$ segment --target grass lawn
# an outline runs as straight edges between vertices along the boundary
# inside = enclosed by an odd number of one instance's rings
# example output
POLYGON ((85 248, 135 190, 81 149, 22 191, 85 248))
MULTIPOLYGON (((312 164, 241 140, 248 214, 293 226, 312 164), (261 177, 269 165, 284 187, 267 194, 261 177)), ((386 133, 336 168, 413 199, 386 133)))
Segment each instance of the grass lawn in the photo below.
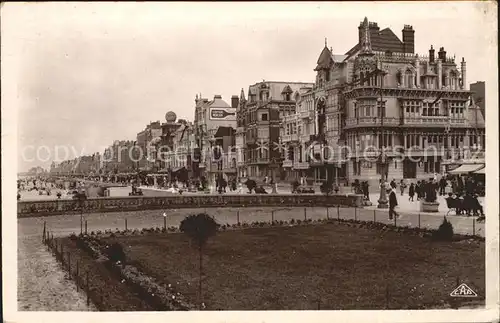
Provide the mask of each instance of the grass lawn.
MULTIPOLYGON (((457 280, 468 285, 479 295, 478 299, 484 300, 485 288, 485 250, 483 242, 434 242, 420 237, 334 224, 304 226, 259 228, 234 231, 220 232, 208 242, 203 255, 204 270, 203 287, 203 298, 208 310, 302 310, 325 309, 385 309, 388 299, 388 307, 392 309, 419 308, 436 308, 451 301, 450 293, 457 287, 457 280)), ((198 252, 185 234, 163 234, 161 235, 127 236, 106 239, 120 242, 124 245, 127 258, 146 273, 166 284, 170 283, 193 302, 198 302, 198 252)))

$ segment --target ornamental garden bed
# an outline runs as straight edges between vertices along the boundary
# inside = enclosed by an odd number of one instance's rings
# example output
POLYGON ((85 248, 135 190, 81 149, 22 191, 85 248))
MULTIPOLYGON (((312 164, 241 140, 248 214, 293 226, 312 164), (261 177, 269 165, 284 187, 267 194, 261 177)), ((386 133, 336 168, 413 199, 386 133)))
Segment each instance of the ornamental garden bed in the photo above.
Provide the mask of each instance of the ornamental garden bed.
MULTIPOLYGON (((429 232, 351 221, 338 221, 330 220, 289 225, 260 223, 242 230, 233 226, 221 228, 217 234, 210 238, 203 252, 202 299, 207 310, 268 310, 361 309, 414 309, 459 307, 469 300, 452 298, 448 295, 461 283, 465 283, 479 295, 475 300, 484 305, 485 281, 484 241, 458 235, 454 242, 440 242, 427 238, 429 232)), ((154 230, 100 234, 90 236, 86 239, 97 246, 122 244, 127 262, 138 273, 153 280, 157 287, 149 288, 149 294, 158 294, 183 300, 185 307, 168 309, 190 310, 198 305, 199 253, 188 237, 172 228, 166 232, 158 228, 154 230)), ((105 303, 103 299, 108 298, 106 306, 96 306, 101 310, 158 310, 163 301, 153 302, 128 283, 108 264, 91 256, 77 245, 77 237, 63 239, 62 243, 93 271, 92 282, 100 286, 95 290, 106 289, 106 295, 96 300, 105 303)), ((77 260, 72 253, 72 263, 77 260)))

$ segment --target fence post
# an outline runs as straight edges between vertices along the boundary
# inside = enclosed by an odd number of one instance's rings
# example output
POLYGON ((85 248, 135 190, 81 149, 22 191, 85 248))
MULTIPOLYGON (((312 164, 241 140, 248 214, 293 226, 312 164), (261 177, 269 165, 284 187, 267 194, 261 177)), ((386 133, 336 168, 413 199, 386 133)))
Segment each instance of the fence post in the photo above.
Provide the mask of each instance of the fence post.
POLYGON ((340 219, 340 214, 339 209, 339 205, 337 205, 337 217, 339 221, 340 219))
POLYGON ((394 215, 394 226, 397 226, 397 215, 394 215))
POLYGON ((421 226, 421 215, 422 214, 418 213, 418 227, 420 230, 421 226))
POLYGON ((240 211, 238 208, 237 213, 237 224, 240 224, 240 211))
POLYGON ((87 302, 87 306, 90 306, 89 288, 89 275, 87 270, 86 275, 86 288, 87 302))
POLYGON ((357 219, 357 206, 355 206, 355 213, 354 218, 356 222, 357 219))
POLYGON ((271 219, 272 221, 270 222, 274 222, 274 210, 272 210, 271 213, 271 219))
POLYGON ((386 286, 386 294, 385 292, 386 296, 385 294, 386 298, 386 309, 389 309, 389 288, 387 284, 386 286))
POLYGON ((128 231, 128 225, 127 218, 125 218, 125 231, 128 231))
POLYGON ((327 219, 329 219, 329 208, 327 205, 326 210, 327 219))
POLYGON ((307 208, 304 208, 304 220, 307 220, 307 208))
POLYGON ((163 216, 163 223, 164 229, 166 232, 167 228, 167 220, 166 216, 163 216))
POLYGON ((87 235, 87 220, 85 220, 85 235, 87 235))
POLYGON ((376 209, 374 209, 373 212, 373 222, 376 222, 376 209))
POLYGON ((476 232, 475 227, 475 218, 473 218, 473 236, 475 236, 475 230, 476 232))
POLYGON ((77 291, 79 291, 79 262, 77 259, 76 266, 76 279, 77 291))
POLYGON ((45 243, 46 239, 46 221, 44 221, 43 226, 43 232, 42 243, 45 243))
POLYGON ((67 252, 68 258, 68 268, 69 276, 71 279, 71 259, 70 252, 67 252))
POLYGON ((61 241, 61 250, 60 257, 61 263, 63 266, 64 268, 64 254, 63 245, 61 241))

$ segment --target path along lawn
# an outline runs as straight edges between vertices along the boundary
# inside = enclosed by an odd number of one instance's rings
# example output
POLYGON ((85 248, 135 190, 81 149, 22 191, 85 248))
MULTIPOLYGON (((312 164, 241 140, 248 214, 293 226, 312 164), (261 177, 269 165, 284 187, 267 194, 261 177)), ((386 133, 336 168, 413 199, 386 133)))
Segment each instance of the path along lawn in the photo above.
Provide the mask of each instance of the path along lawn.
MULTIPOLYGON (((457 281, 464 283, 476 291, 480 299, 484 300, 485 286, 485 253, 484 242, 435 242, 428 239, 395 232, 386 232, 337 224, 324 224, 292 227, 255 228, 235 231, 220 232, 208 242, 203 255, 204 272, 203 285, 203 297, 207 310, 304 310, 323 309, 385 309, 387 300, 390 309, 419 308, 436 308, 451 301, 449 294, 457 287, 457 281)), ((193 302, 198 302, 198 251, 183 233, 172 234, 117 237, 108 240, 117 240, 124 245, 128 260, 133 262, 147 274, 166 284, 170 283, 193 302)))

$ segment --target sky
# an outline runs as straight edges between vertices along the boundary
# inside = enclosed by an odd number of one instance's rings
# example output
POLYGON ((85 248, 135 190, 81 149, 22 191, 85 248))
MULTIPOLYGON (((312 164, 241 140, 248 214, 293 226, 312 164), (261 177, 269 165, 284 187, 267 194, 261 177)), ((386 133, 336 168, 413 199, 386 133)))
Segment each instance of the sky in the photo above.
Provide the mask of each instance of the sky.
POLYGON ((485 79, 484 73, 496 67, 484 58, 486 48, 497 45, 496 20, 491 3, 478 2, 332 3, 265 3, 261 2, 251 3, 55 3, 8 3, 2 5, 2 84, 8 79, 9 98, 8 111, 16 114, 18 170, 24 171, 34 166, 49 167, 52 160, 64 157, 55 155, 56 146, 64 146, 71 156, 101 152, 115 140, 135 140, 136 135, 151 121, 164 121, 166 111, 174 111, 179 118, 193 120, 195 95, 200 93, 209 100, 219 93, 229 103, 231 95, 239 95, 242 88, 247 91, 249 85, 265 80, 313 82, 315 77, 314 67, 326 39, 335 54, 343 54, 356 44, 358 37, 358 26, 365 16, 371 21, 377 22, 380 28, 390 27, 400 39, 403 26, 409 23, 415 30, 415 52, 427 55, 431 44, 437 49, 444 46, 449 56, 466 57, 468 84, 485 79))

